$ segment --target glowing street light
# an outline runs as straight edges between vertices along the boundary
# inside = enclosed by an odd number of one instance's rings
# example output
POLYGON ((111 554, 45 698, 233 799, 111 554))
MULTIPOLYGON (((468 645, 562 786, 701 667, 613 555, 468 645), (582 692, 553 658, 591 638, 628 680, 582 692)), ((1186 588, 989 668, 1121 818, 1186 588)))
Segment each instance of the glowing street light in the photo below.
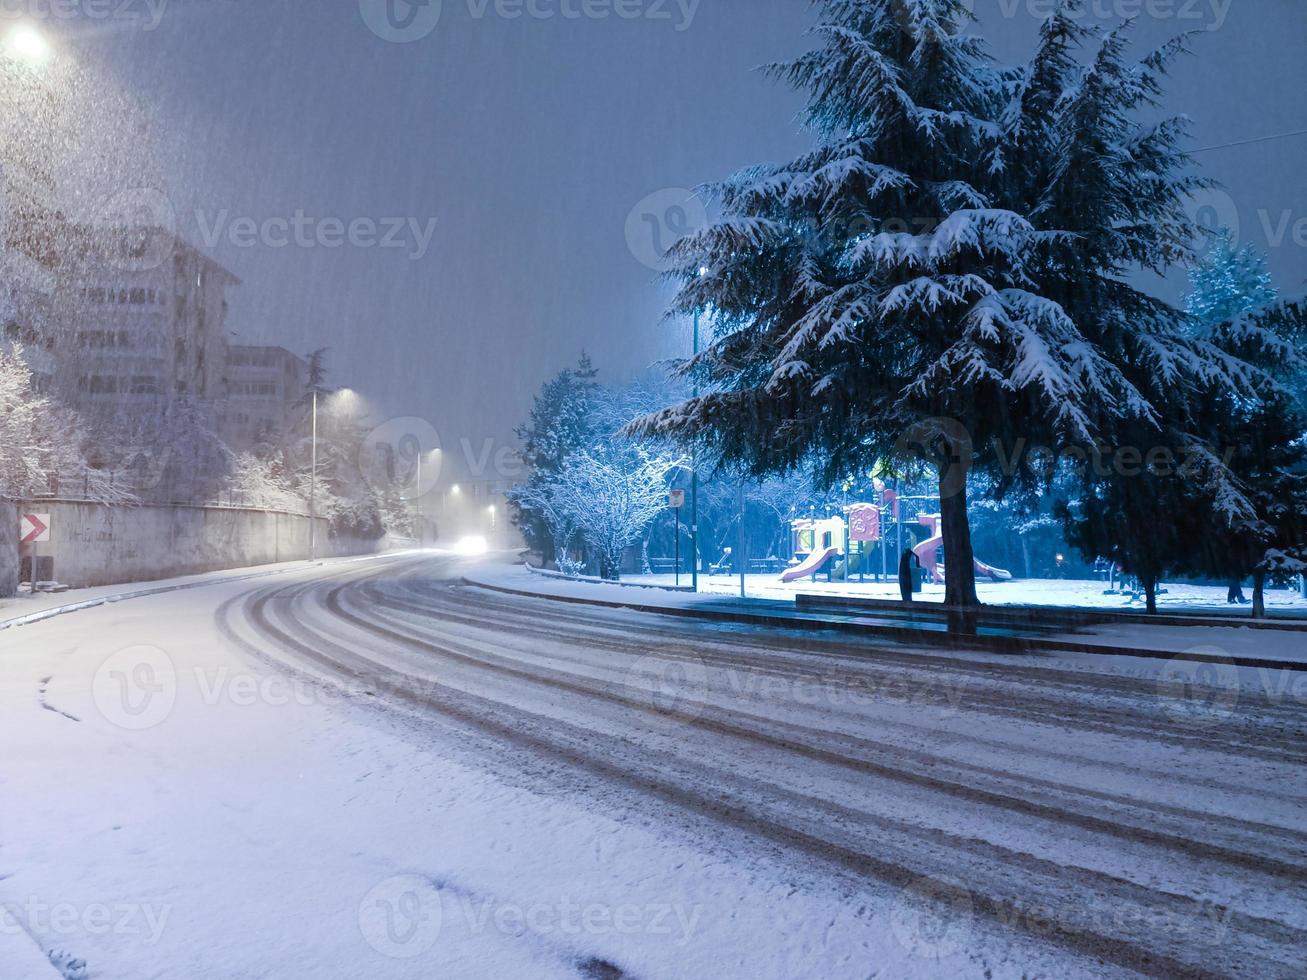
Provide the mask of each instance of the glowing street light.
POLYGON ((38 29, 27 24, 14 27, 5 37, 2 50, 9 58, 32 67, 40 67, 48 61, 52 51, 50 43, 38 29))
POLYGON ((425 453, 419 452, 416 458, 415 479, 414 491, 419 501, 424 494, 422 488, 422 466, 424 458, 428 458, 437 461, 441 455, 441 448, 437 447, 425 453))
POLYGON ((442 490, 442 500, 441 505, 443 518, 447 514, 448 506, 448 497, 451 494, 458 498, 461 492, 459 484, 454 484, 446 490, 442 490))
MULTIPOLYGON (((324 391, 321 385, 313 385, 312 390, 311 457, 310 518, 310 561, 316 560, 316 492, 318 433, 318 406, 319 394, 324 391)), ((357 394, 347 387, 333 391, 326 392, 333 397, 352 398, 357 394)))

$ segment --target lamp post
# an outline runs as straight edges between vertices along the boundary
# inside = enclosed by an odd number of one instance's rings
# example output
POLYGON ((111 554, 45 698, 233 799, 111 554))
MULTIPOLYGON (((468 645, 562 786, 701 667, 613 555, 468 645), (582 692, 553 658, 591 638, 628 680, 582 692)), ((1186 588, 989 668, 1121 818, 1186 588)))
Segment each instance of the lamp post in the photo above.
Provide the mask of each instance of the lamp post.
MULTIPOLYGON (((692 591, 697 593, 699 567, 698 486, 697 463, 692 452, 691 467, 691 565, 692 591)), ((693 314, 692 341, 692 354, 697 357, 699 350, 700 309, 696 307, 693 314)), ((701 267, 697 272, 701 278, 707 274, 707 267, 701 267)), ((699 390, 696 381, 693 387, 693 396, 698 398, 699 390)))
MULTIPOLYGON (((316 383, 311 386, 312 400, 311 427, 311 469, 310 492, 310 560, 316 560, 316 497, 318 442, 318 407, 319 393, 324 390, 320 383, 316 383)), ((328 390, 329 395, 348 397, 356 394, 346 387, 332 391, 328 390)))
MULTIPOLYGON (((413 509, 417 518, 417 528, 420 538, 422 523, 422 502, 425 495, 422 488, 422 466, 424 457, 428 455, 434 457, 441 453, 441 449, 437 447, 424 454, 419 450, 416 456, 415 479, 413 491, 414 495, 413 509)), ((444 516, 442 512, 442 521, 444 516)))
POLYGON ((316 488, 317 466, 317 439, 318 387, 314 386, 312 393, 311 450, 310 520, 310 561, 316 560, 316 488))
POLYGON ((460 488, 458 484, 454 484, 446 489, 442 489, 441 501, 442 499, 441 510, 442 520, 447 520, 448 516, 448 501, 451 494, 457 498, 460 494, 460 488))

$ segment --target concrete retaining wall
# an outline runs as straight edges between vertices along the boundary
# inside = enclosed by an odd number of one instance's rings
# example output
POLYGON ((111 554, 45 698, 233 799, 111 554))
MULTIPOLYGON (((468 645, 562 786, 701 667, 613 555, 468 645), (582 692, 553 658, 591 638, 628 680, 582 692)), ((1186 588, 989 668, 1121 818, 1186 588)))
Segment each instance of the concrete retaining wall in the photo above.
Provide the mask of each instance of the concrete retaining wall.
POLYGON ((0 499, 0 539, 0 598, 12 596, 16 593, 18 583, 19 561, 17 538, 18 532, 18 506, 11 501, 0 499))
MULTIPOLYGON (((309 558, 309 518, 303 515, 242 508, 143 505, 113 507, 81 501, 42 500, 24 503, 24 509, 51 515, 51 541, 23 547, 21 553, 54 556, 54 579, 75 588, 140 581, 246 566, 309 558)), ((335 538, 329 533, 327 520, 318 518, 317 553, 319 557, 374 553, 386 549, 387 541, 335 538)), ((0 596, 6 575, 17 575, 18 556, 5 553, 0 554, 0 596)), ((14 528, 0 538, 16 539, 17 513, 0 515, 5 527, 14 528)))

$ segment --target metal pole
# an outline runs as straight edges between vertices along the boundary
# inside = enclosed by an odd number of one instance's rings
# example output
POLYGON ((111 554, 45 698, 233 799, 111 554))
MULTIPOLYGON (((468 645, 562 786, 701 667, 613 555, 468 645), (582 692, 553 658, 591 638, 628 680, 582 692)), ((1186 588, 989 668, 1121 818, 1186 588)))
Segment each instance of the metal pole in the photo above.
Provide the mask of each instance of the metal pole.
POLYGON ((741 599, 746 597, 745 564, 746 560, 745 549, 745 521, 744 498, 744 482, 742 478, 738 487, 738 502, 739 514, 737 530, 737 563, 739 568, 740 590, 741 599))
POLYGON ((896 493, 893 507, 896 512, 897 538, 897 550, 896 559, 900 560, 903 552, 903 519, 904 513, 899 481, 895 480, 895 489, 896 493))
MULTIPOLYGON (((697 593, 699 568, 698 486, 697 463, 692 454, 691 465, 691 556, 692 566, 691 571, 692 591, 697 593)), ((696 357, 699 352, 699 331, 700 313, 696 308, 693 318, 692 352, 696 357)), ((698 386, 696 381, 693 390, 694 397, 698 396, 698 386)))
POLYGON ((674 562, 675 574, 674 583, 675 587, 679 588, 680 565, 679 560, 679 541, 680 537, 679 514, 680 507, 674 508, 674 562))
POLYGON ((312 407, 311 438, 311 479, 310 502, 310 560, 316 560, 316 480, 317 458, 317 421, 318 393, 316 387, 313 392, 312 407))

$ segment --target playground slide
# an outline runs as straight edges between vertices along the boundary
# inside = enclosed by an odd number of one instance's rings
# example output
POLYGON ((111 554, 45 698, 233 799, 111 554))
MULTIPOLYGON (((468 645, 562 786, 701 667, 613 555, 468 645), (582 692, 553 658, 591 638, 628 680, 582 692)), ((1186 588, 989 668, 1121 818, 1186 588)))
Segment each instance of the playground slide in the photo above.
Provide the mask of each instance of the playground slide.
POLYGON ((943 581, 943 576, 938 564, 938 556, 942 541, 942 535, 935 534, 919 544, 912 549, 917 558, 920 565, 930 576, 933 581, 943 581))
POLYGON ((831 547, 823 550, 815 550, 801 563, 783 573, 781 577, 781 583, 788 583, 803 577, 816 574, 825 564, 829 560, 838 554, 838 548, 831 547))
POLYGON ((1013 577, 1010 571, 997 568, 986 564, 977 559, 974 563, 977 575, 989 577, 993 581, 1010 581, 1013 577))
MULTIPOLYGON (((940 582, 944 581, 944 569, 939 565, 937 558, 942 542, 942 535, 937 534, 918 545, 913 549, 922 568, 929 572, 935 581, 940 582)), ((996 582, 1011 580, 1013 576, 1009 571, 996 568, 976 559, 974 565, 977 575, 987 577, 996 582)))

